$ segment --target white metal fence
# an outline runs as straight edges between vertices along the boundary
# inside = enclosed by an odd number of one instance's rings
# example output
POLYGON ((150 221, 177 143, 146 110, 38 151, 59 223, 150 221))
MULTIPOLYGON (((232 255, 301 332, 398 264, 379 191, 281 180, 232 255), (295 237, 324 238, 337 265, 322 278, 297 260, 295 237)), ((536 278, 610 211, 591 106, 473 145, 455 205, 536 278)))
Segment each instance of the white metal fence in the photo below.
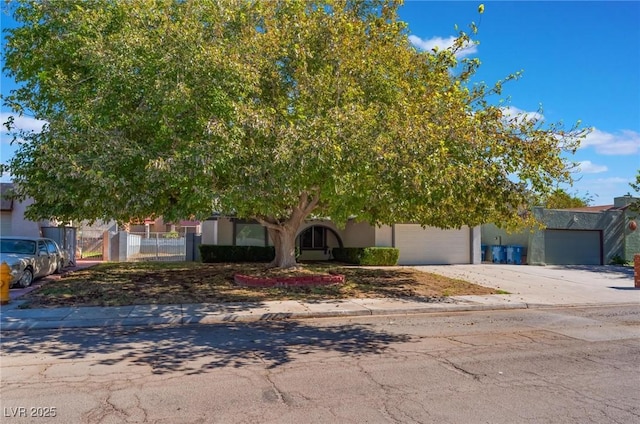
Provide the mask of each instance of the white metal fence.
POLYGON ((184 261, 186 257, 186 244, 185 235, 174 232, 162 233, 148 232, 150 233, 128 233, 127 240, 127 248, 126 259, 132 261, 184 261))
POLYGON ((104 231, 99 229, 87 229, 81 228, 77 234, 77 256, 82 259, 92 259, 99 260, 103 258, 103 253, 104 231))

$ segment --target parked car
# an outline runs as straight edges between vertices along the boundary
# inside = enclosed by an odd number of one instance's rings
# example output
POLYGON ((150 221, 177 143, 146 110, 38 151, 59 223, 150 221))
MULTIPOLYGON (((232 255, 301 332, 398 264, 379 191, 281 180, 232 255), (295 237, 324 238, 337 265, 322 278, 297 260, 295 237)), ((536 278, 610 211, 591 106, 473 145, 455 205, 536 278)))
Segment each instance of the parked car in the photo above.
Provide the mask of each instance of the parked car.
POLYGON ((11 272, 11 286, 28 287, 36 279, 55 273, 60 273, 65 266, 68 265, 68 260, 65 260, 65 254, 55 241, 47 238, 17 237, 0 237, 0 262, 5 262, 9 265, 11 272))

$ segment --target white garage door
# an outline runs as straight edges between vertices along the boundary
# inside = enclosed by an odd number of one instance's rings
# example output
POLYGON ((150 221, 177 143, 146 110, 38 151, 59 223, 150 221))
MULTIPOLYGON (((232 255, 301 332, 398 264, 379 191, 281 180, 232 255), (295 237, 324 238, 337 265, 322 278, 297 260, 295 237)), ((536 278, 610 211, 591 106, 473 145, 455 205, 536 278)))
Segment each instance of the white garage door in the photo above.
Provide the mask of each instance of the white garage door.
POLYGON ((459 230, 445 230, 429 227, 424 229, 414 224, 396 224, 395 229, 395 247, 399 249, 399 265, 436 264, 466 264, 471 263, 471 231, 467 226, 459 230))
POLYGON ((545 232, 545 263, 549 264, 594 265, 602 265, 601 231, 571 230, 552 230, 547 229, 545 232))

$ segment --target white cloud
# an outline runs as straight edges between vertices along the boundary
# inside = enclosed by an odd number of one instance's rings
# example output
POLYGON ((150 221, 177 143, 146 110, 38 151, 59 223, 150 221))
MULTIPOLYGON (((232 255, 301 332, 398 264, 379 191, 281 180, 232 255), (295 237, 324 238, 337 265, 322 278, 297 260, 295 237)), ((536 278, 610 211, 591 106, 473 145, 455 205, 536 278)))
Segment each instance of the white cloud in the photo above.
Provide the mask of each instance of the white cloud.
POLYGON ((528 112, 513 106, 503 107, 502 110, 503 116, 509 119, 516 118, 517 121, 522 119, 526 121, 540 121, 544 120, 544 116, 538 112, 528 112))
POLYGON ((592 200, 591 205, 605 205, 612 204, 615 197, 623 196, 627 193, 633 191, 629 185, 631 179, 619 177, 612 177, 590 178, 585 176, 585 178, 582 178, 575 181, 573 187, 581 193, 586 194, 593 199, 592 200))
POLYGON ((14 116, 14 120, 13 124, 14 128, 13 131, 20 130, 39 132, 42 130, 43 125, 45 125, 46 121, 36 119, 32 117, 24 116, 15 116, 15 114, 8 112, 0 112, 0 124, 2 127, 0 130, 1 135, 0 138, 1 142, 5 143, 9 143, 11 141, 12 137, 7 136, 7 130, 3 123, 8 121, 10 116, 14 116))
POLYGON ((3 172, 0 176, 0 182, 5 183, 7 183, 12 182, 13 176, 10 172, 3 172))
MULTIPOLYGON (((437 37, 426 39, 421 39, 420 37, 413 35, 409 35, 409 41, 417 48, 426 51, 431 51, 436 48, 439 50, 447 49, 453 46, 456 39, 453 35, 447 38, 437 37)), ((472 55, 477 53, 477 45, 472 43, 467 43, 464 47, 456 53, 456 57, 460 58, 472 55)))
POLYGON ((579 162, 578 168, 581 173, 586 174, 593 174, 605 172, 608 170, 607 166, 595 164, 588 160, 587 160, 579 162))
POLYGON ((605 155, 623 155, 636 154, 640 149, 640 133, 629 130, 623 130, 615 134, 606 132, 593 128, 592 130, 581 143, 581 148, 593 147, 597 153, 605 155))
POLYGON ((599 178, 595 180, 597 183, 608 184, 630 183, 630 180, 620 177, 610 177, 606 178, 599 178))

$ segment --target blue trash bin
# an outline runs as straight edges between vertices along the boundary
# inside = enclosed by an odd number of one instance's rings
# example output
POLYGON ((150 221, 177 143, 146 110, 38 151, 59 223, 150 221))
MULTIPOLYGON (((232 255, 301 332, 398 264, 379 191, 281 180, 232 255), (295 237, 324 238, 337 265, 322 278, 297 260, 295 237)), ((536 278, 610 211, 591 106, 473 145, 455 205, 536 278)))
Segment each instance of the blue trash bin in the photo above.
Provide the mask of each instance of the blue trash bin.
POLYGON ((522 250, 523 250, 522 246, 516 245, 511 245, 506 247, 506 260, 508 264, 514 264, 518 265, 522 264, 522 250))
POLYGON ((506 246, 500 245, 492 245, 491 247, 492 261, 494 263, 506 263, 506 246))
POLYGON ((486 260, 487 256, 487 248, 488 246, 484 244, 481 244, 481 253, 480 258, 482 263, 483 262, 486 260))

